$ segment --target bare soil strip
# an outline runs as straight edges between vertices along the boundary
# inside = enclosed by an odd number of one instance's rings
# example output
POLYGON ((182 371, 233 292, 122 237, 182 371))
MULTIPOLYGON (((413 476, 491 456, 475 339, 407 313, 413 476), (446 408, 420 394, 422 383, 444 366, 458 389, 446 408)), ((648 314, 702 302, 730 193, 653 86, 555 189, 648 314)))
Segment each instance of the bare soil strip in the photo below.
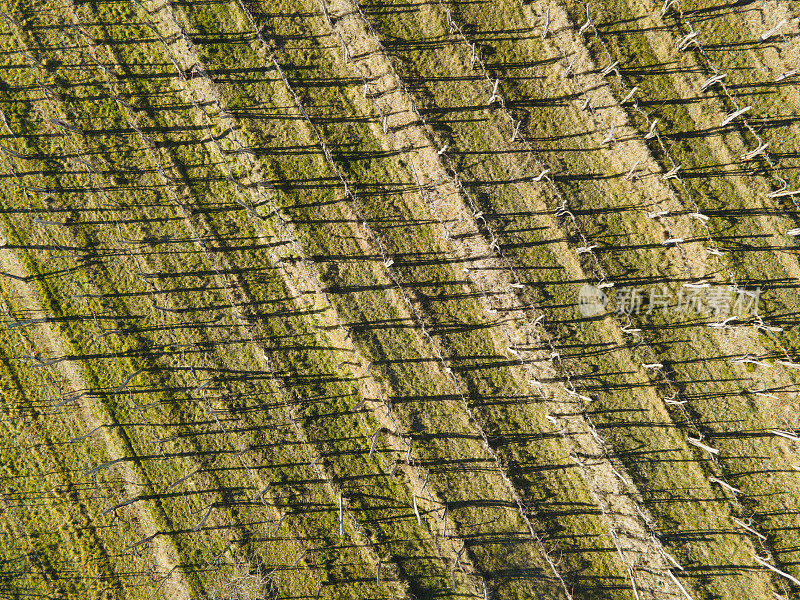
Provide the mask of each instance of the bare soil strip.
MULTIPOLYGON (((450 224, 445 232, 456 254, 468 268, 468 276, 477 290, 490 291, 487 310, 506 316, 499 328, 511 343, 507 348, 529 345, 543 345, 540 332, 529 319, 511 317, 526 314, 531 308, 522 304, 513 292, 514 277, 485 241, 466 202, 442 163, 437 151, 387 57, 370 31, 357 6, 344 0, 332 1, 328 9, 336 30, 358 70, 372 88, 370 96, 375 99, 375 113, 387 116, 387 138, 391 149, 413 152, 423 194, 440 220, 446 214, 450 224)), ((654 547, 642 508, 635 501, 636 490, 627 489, 619 479, 626 480, 623 466, 608 457, 592 424, 580 409, 581 402, 566 390, 550 386, 545 393, 554 424, 571 446, 574 457, 591 457, 590 461, 576 461, 599 504, 625 564, 642 570, 638 575, 641 587, 654 597, 679 592, 673 581, 664 573, 669 567, 659 546, 654 547)), ((531 354, 524 357, 528 374, 537 382, 553 379, 558 369, 544 354, 531 354)))
POLYGON ((718 476, 717 477, 718 479, 718 476))
MULTIPOLYGON (((213 89, 213 85, 206 77, 194 77, 191 82, 201 81, 200 85, 191 92, 199 98, 203 98, 206 101, 221 106, 223 111, 225 111, 224 104, 220 104, 220 93, 213 89)), ((179 47, 176 51, 176 55, 187 61, 186 65, 193 64, 200 64, 197 60, 197 56, 187 44, 183 48, 179 47)), ((461 552, 456 552, 458 538, 454 538, 452 531, 453 525, 451 521, 450 529, 451 533, 446 537, 451 538, 450 550, 452 554, 451 557, 460 556, 461 552)), ((419 486, 420 490, 425 487, 423 482, 429 478, 427 473, 424 479, 418 473, 411 482, 414 487, 419 486)), ((433 513, 437 518, 437 522, 436 526, 443 534, 446 521, 443 512, 441 517, 437 512, 433 513)), ((175 27, 176 23, 172 18, 166 18, 162 20, 162 25, 175 27)), ((331 315, 335 322, 330 322, 331 327, 341 330, 341 325, 335 315, 331 315)), ((459 561, 453 560, 454 564, 457 563, 460 568, 469 567, 469 563, 462 559, 459 561)), ((379 419, 388 425, 387 418, 392 419, 388 410, 383 417, 379 419)), ((178 30, 174 32, 176 39, 182 39, 185 45, 185 39, 179 34, 182 33, 178 30)), ((398 297, 395 302, 397 306, 402 307, 404 302, 398 297)), ((405 435, 401 433, 395 433, 398 442, 405 435)), ((397 422, 391 422, 392 428, 390 431, 397 429, 397 422)), ((384 408, 381 404, 373 401, 372 406, 384 408)), ((429 499, 435 504, 435 498, 428 492, 429 499)), ((345 335, 343 331, 338 334, 340 339, 345 335)), ((362 365, 366 366, 369 362, 363 359, 362 365)), ((375 393, 370 393, 367 397, 376 397, 375 393)), ((386 396, 382 393, 378 393, 377 398, 386 396)), ((476 587, 480 590, 484 586, 480 585, 476 587)), ((307 274, 303 279, 308 282, 307 274)), ((369 251, 367 246, 364 251, 369 251)), ((419 493, 420 497, 424 495, 419 493)))

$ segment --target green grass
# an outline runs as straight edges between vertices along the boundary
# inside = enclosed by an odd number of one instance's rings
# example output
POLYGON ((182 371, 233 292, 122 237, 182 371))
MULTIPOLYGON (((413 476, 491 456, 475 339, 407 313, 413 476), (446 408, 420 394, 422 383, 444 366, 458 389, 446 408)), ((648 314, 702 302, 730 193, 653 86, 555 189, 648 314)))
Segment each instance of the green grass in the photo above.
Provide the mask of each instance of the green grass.
MULTIPOLYGON (((108 425, 108 446, 93 437, 77 445, 64 442, 89 430, 80 413, 43 413, 54 391, 41 383, 66 371, 7 361, 2 406, 8 432, 35 432, 33 451, 2 446, 5 475, 25 474, 5 498, 33 497, 45 487, 55 490, 40 507, 13 508, 2 524, 1 556, 28 565, 15 593, 30 585, 46 597, 140 598, 154 590, 139 575, 154 558, 146 552, 133 564, 120 550, 144 537, 143 529, 112 527, 100 512, 128 497, 112 468, 97 475, 107 496, 81 485, 90 467, 122 455, 143 484, 141 504, 174 548, 193 597, 205 597, 233 576, 243 556, 269 566, 280 597, 425 598, 483 595, 465 573, 451 579, 458 550, 497 598, 557 597, 561 594, 478 433, 485 431, 577 598, 633 598, 627 575, 587 484, 569 456, 570 442, 554 434, 546 404, 525 384, 526 374, 507 353, 503 327, 486 312, 413 179, 407 154, 394 151, 313 1, 285 0, 257 19, 337 165, 327 165, 313 134, 234 1, 173 6, 232 119, 222 118, 214 104, 192 107, 168 57, 134 4, 86 2, 62 8, 29 2, 5 4, 25 25, 1 38, 8 68, 0 74, 3 112, 16 136, 1 144, 30 158, 3 157, 28 183, 53 189, 51 194, 23 194, 8 175, 1 230, 36 281, 39 301, 91 391, 84 402, 108 425), (369 452, 384 409, 355 408, 378 391, 386 397, 430 491, 448 507, 452 539, 443 538, 436 503, 425 502, 419 525, 411 507, 419 488, 391 466, 405 461, 404 442, 383 436, 374 453, 369 452), (132 109, 114 103, 81 35, 47 24, 79 18, 99 44, 92 50, 115 74, 110 84, 132 109), (457 377, 449 379, 412 313, 423 316, 457 377), (392 272, 413 302, 410 312, 377 252, 373 232, 396 262, 392 272), (356 522, 339 538, 337 490, 341 490, 356 522), (286 241, 273 207, 289 220, 308 265, 286 241), (264 180, 269 190, 241 189, 226 180, 228 169, 241 181, 264 180), (43 64, 31 70, 14 51, 21 44, 43 64), (230 128, 253 149, 252 158, 237 153, 230 128), (36 77, 60 94, 45 107, 36 77), (359 205, 345 197, 337 173, 352 183, 359 205), (93 177, 70 154, 76 150, 99 170, 93 177), (303 273, 310 273, 325 294, 307 293, 303 273), (45 116, 80 125, 82 133, 67 132, 45 116), (134 122, 150 136, 152 148, 131 131, 134 122), (383 561, 383 584, 375 583, 376 559, 383 561), (213 503, 206 527, 191 531, 213 503), (269 482, 264 504, 251 500, 269 482), (118 387, 131 373, 130 396, 118 387), (261 216, 252 221, 238 200, 261 216), (161 160, 172 182, 156 172, 161 160), (209 130, 226 152, 219 156, 209 130), (478 419, 469 419, 461 395, 478 419), (36 224, 34 217, 66 225, 36 224)), ((500 110, 485 106, 489 85, 469 65, 469 49, 448 33, 443 13, 435 3, 405 13, 400 3, 363 3, 432 128, 437 146, 450 142, 458 174, 497 230, 505 252, 529 285, 520 295, 533 317, 541 312, 580 389, 597 399, 588 412, 633 479, 666 547, 688 568, 678 575, 695 598, 768 596, 771 583, 749 554, 762 551, 732 526, 729 517, 754 515, 781 567, 793 572, 795 498, 789 447, 767 432, 781 424, 777 406, 745 392, 761 379, 772 387, 797 385, 791 371, 733 366, 727 358, 746 352, 774 353, 776 345, 753 330, 727 335, 697 323, 678 328, 660 317, 636 322, 689 405, 692 422, 662 402, 669 391, 640 366, 650 351, 622 340, 617 319, 576 320, 575 297, 581 283, 596 276, 592 263, 576 255, 577 230, 551 214, 558 201, 535 181, 530 151, 508 141, 509 125, 500 110), (685 442, 696 423, 722 453, 718 464, 685 442), (722 475, 744 491, 738 503, 707 479, 722 475)), ((552 54, 520 5, 454 3, 454 15, 481 44, 481 53, 515 115, 524 117, 536 154, 553 166, 580 228, 603 246, 600 261, 612 280, 650 283, 684 276, 677 252, 662 250, 663 231, 645 215, 646 194, 622 179, 615 151, 600 148, 586 115, 578 110, 552 54)), ((745 283, 785 281, 791 274, 763 239, 756 195, 739 194, 752 180, 743 174, 711 176, 724 148, 736 155, 742 139, 730 131, 716 141, 690 137, 702 126, 690 104, 670 103, 658 113, 693 197, 711 218, 712 234, 725 245, 735 237, 752 242, 723 259, 745 283), (716 218, 723 210, 740 211, 737 219, 716 218)), ((664 59, 641 32, 613 35, 600 28, 647 109, 684 93, 683 80, 663 71, 632 70, 664 59)), ((774 285, 766 298, 787 324, 796 304, 792 288, 774 285)), ((15 331, 2 330, 3 356, 19 356, 15 331)), ((14 310, 16 284, 3 282, 5 301, 14 310)), ((602 9, 632 16, 623 2, 602 9)), ((583 5, 566 3, 577 23, 583 5)), ((795 348, 793 328, 778 337, 795 348)), ((690 253, 702 252, 702 241, 686 245, 690 253)), ((133 508, 118 511, 133 523, 133 508)))

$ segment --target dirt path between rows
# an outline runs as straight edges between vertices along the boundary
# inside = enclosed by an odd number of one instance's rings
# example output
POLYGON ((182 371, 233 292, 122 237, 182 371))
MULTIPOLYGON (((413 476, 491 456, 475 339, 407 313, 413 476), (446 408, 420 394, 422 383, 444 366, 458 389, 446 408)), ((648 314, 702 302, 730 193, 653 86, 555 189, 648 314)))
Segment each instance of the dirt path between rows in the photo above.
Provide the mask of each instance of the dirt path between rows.
MULTIPOLYGON (((284 244, 274 244, 274 237, 269 240, 277 251, 287 289, 295 293, 296 298, 316 314, 333 346, 344 349, 356 366, 354 373, 360 381, 362 397, 366 399, 378 424, 389 433, 382 437, 382 442, 395 451, 414 455, 408 450, 406 428, 397 421, 384 399, 391 395, 391 391, 369 374, 370 362, 357 349, 340 320, 330 300, 322 290, 320 275, 310 261, 280 261, 281 248, 288 253, 297 248, 297 234, 289 221, 283 221, 283 231, 276 231, 284 244)), ((468 591, 486 589, 483 579, 475 570, 468 552, 464 553, 465 541, 458 536, 457 524, 448 521, 442 508, 446 504, 432 489, 435 477, 417 465, 417 460, 398 466, 406 474, 412 492, 419 501, 419 506, 426 514, 428 524, 440 539, 448 541, 442 553, 453 565, 457 565, 464 580, 458 584, 468 591)), ((173 15, 169 14, 167 6, 154 3, 148 8, 152 15, 159 18, 159 24, 172 38, 171 50, 185 68, 201 64, 194 49, 186 43, 173 15)), ((191 89, 186 91, 197 101, 219 106, 225 112, 222 96, 211 81, 201 75, 191 78, 191 89)), ((259 189, 265 180, 257 166, 251 162, 243 164, 247 154, 237 154, 235 159, 250 176, 242 180, 244 189, 259 189)), ((394 306, 402 313, 408 313, 403 300, 393 288, 388 292, 394 306)), ((374 251, 360 232, 353 236, 364 243, 362 250, 367 256, 374 251)), ((229 160, 231 155, 223 156, 214 145, 210 143, 209 150, 220 159, 229 160)), ((381 270, 376 267, 375 280, 382 278, 381 270)), ((245 200, 259 200, 256 196, 245 200)))
MULTIPOLYGON (((346 0, 333 0, 328 6, 335 33, 343 40, 356 71, 365 78, 372 89, 368 96, 373 99, 374 113, 386 116, 385 136, 380 130, 375 134, 384 141, 387 150, 402 150, 411 154, 422 187, 421 191, 449 240, 453 253, 469 266, 467 274, 475 289, 486 291, 486 309, 505 316, 503 323, 496 326, 509 338, 499 343, 511 355, 514 346, 542 346, 546 340, 530 320, 513 315, 523 315, 532 308, 524 305, 513 291, 514 278, 502 260, 498 258, 477 227, 471 208, 442 162, 429 132, 421 121, 392 66, 356 5, 346 0)), ((541 383, 554 424, 575 456, 592 457, 576 463, 603 513, 612 537, 617 543, 624 564, 635 570, 640 595, 661 599, 667 594, 680 594, 679 590, 667 572, 670 566, 664 557, 663 549, 652 539, 644 511, 637 501, 638 492, 631 486, 623 465, 608 458, 593 425, 586 419, 580 404, 561 387, 541 383), (621 478, 628 480, 628 485, 621 483, 621 478)), ((538 383, 558 377, 558 369, 545 353, 525 352, 526 370, 538 383)), ((574 260, 573 269, 578 270, 580 266, 574 260)))

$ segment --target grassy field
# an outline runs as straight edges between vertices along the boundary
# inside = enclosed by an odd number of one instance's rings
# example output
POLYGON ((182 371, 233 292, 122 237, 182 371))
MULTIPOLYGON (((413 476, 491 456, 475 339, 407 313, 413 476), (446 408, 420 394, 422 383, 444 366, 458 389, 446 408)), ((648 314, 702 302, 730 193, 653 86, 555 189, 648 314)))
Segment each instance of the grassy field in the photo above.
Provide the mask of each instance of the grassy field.
POLYGON ((0 5, 0 428, 0 598, 258 600, 284 598, 669 599, 786 599, 800 597, 800 400, 798 107, 800 9, 787 0, 722 5, 705 1, 524 2, 520 0, 225 0, 173 3, 156 0, 17 0, 0 5), (578 305, 584 286, 609 300, 589 314, 578 305))

